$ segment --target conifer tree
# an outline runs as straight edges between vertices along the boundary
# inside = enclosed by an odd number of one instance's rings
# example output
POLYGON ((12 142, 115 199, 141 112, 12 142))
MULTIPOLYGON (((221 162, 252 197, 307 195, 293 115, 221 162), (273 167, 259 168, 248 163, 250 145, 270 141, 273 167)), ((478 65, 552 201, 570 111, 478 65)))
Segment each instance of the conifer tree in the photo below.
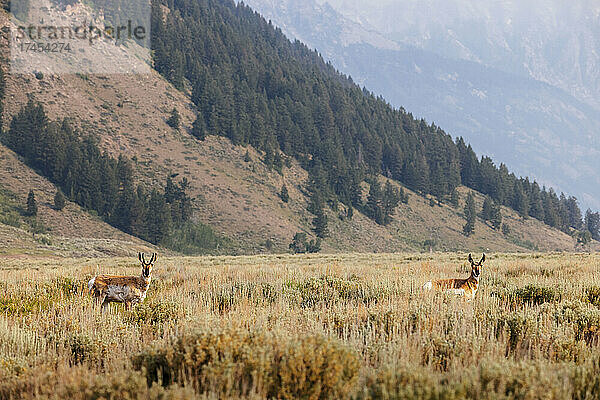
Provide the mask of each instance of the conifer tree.
POLYGON ((600 212, 592 212, 589 208, 586 213, 585 221, 585 225, 586 229, 590 232, 593 239, 600 241, 600 212))
POLYGON ((284 203, 288 203, 289 199, 289 195, 288 190, 285 184, 283 184, 279 194, 279 196, 284 203))
POLYGON ((170 116, 166 122, 170 127, 176 130, 179 130, 181 123, 181 118, 180 114, 176 108, 173 108, 171 111, 170 116))
POLYGON ((455 188, 454 188, 451 193, 450 199, 450 203, 454 208, 458 207, 459 203, 459 194, 457 189, 455 188))
POLYGON ((38 207, 37 204, 33 190, 30 190, 28 194, 26 206, 26 214, 29 216, 36 216, 38 211, 38 207))
POLYGON ((492 218, 494 207, 493 203, 490 197, 486 196, 483 203, 482 208, 482 210, 480 214, 481 219, 485 221, 490 221, 492 218))
POLYGON ((464 211, 466 222, 463 228, 463 232, 467 237, 474 233, 475 229, 476 214, 474 197, 470 192, 466 200, 464 211))
POLYGON ((492 211, 491 220, 492 225, 495 230, 500 230, 502 226, 502 217, 501 208, 499 205, 495 204, 493 207, 492 211))
POLYGON ((202 141, 206 139, 206 128, 204 120, 204 118, 202 115, 198 114, 195 120, 192 125, 192 127, 191 134, 196 138, 202 141))
POLYGON ((54 207, 55 209, 60 211, 61 210, 65 207, 65 197, 60 189, 56 191, 54 198, 54 207))
POLYGON ((376 179, 371 184, 367 199, 367 202, 365 206, 365 212, 368 217, 372 219, 379 224, 383 226, 384 220, 383 195, 382 189, 380 184, 376 179))
POLYGON ((312 221, 313 225, 313 231, 318 238, 325 238, 328 234, 328 219, 325 213, 323 207, 322 209, 317 210, 316 214, 312 221))

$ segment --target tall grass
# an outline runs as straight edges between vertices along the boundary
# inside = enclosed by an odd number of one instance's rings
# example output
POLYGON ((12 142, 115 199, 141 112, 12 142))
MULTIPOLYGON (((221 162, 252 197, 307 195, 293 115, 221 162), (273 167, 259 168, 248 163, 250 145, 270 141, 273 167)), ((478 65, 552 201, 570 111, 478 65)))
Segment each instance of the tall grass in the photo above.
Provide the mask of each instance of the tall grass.
POLYGON ((288 399, 591 399, 600 397, 600 355, 599 256, 567 254, 490 255, 482 271, 481 288, 472 303, 442 293, 422 293, 419 286, 431 279, 468 276, 469 270, 464 254, 347 255, 163 258, 158 261, 146 302, 128 311, 116 304, 102 315, 85 291, 85 282, 96 273, 139 274, 139 267, 129 259, 0 259, 0 399, 42 398, 105 399, 269 398, 288 399))

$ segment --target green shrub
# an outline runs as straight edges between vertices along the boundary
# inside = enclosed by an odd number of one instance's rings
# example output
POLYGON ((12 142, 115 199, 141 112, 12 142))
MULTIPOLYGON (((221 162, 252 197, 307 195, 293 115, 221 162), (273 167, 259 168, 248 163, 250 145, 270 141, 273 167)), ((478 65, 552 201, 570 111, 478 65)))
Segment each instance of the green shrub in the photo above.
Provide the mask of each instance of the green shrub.
POLYGON ((496 329, 496 336, 498 337, 504 333, 508 335, 507 350, 507 354, 515 353, 520 348, 527 348, 528 340, 533 332, 535 332, 535 328, 533 322, 526 316, 519 314, 509 314, 509 315, 498 318, 496 329))
POLYGON ((346 278, 334 276, 324 275, 318 278, 312 277, 300 282, 290 281, 285 284, 285 288, 288 293, 298 296, 300 308, 311 308, 320 305, 330 306, 337 303, 342 300, 349 302, 359 302, 365 304, 375 304, 381 295, 380 291, 366 285, 355 275, 346 278))
POLYGON ((464 398, 461 393, 460 387, 450 382, 439 382, 439 379, 428 370, 411 367, 401 367, 393 368, 388 366, 382 368, 367 375, 364 385, 356 397, 361 400, 389 399, 390 400, 418 400, 459 399, 464 398))
POLYGON ((163 348, 148 349, 132 358, 134 369, 144 371, 149 385, 159 381, 165 386, 175 383, 192 384, 198 393, 217 393, 219 397, 246 396, 255 393, 268 398, 290 399, 305 398, 345 398, 353 389, 358 376, 359 362, 356 354, 336 341, 318 336, 311 336, 293 340, 278 338, 259 333, 251 333, 231 330, 217 333, 205 332, 181 335, 174 345, 163 348))
POLYGON ((155 301, 146 301, 134 306, 131 310, 127 312, 124 318, 125 322, 126 322, 138 325, 161 325, 168 321, 177 320, 179 316, 178 310, 175 304, 167 302, 155 301))
POLYGON ((148 387, 142 373, 131 371, 107 374, 98 373, 83 366, 76 366, 65 370, 64 367, 57 367, 51 364, 47 364, 24 370, 19 373, 12 373, 8 374, 4 371, 0 371, 0 398, 8 400, 58 399, 81 400, 186 400, 197 398, 193 390, 174 386, 167 389, 158 386, 148 387))
POLYGON ((592 286, 585 289, 584 298, 586 301, 595 306, 600 308, 600 287, 596 286, 592 286))
POLYGON ((103 364, 104 358, 109 347, 98 339, 93 339, 84 334, 72 334, 66 341, 67 347, 70 351, 71 364, 80 364, 84 362, 98 363, 103 364))
POLYGON ((544 303, 548 303, 560 301, 560 295, 554 288, 536 286, 532 284, 530 284, 522 288, 518 288, 511 290, 506 290, 506 289, 498 291, 492 293, 492 295, 510 304, 514 307, 518 307, 524 305, 539 305, 544 303))

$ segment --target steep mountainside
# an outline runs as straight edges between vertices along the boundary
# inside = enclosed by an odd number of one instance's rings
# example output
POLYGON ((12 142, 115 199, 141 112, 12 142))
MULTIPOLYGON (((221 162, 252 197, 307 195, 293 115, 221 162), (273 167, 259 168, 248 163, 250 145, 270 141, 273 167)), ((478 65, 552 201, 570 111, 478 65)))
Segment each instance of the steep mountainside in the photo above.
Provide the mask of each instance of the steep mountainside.
MULTIPOLYGON (((577 96, 577 91, 548 78, 507 67, 505 60, 515 59, 502 54, 486 63, 479 57, 464 57, 448 53, 450 46, 440 45, 438 49, 412 39, 410 28, 422 33, 425 42, 435 26, 422 15, 414 15, 417 22, 409 21, 404 7, 397 3, 389 4, 389 14, 376 14, 382 21, 390 15, 395 15, 394 24, 376 24, 377 18, 364 19, 378 12, 377 4, 368 10, 360 4, 351 2, 339 4, 339 13, 326 2, 314 0, 290 1, 248 0, 250 4, 290 35, 303 41, 320 52, 337 67, 361 84, 382 95, 394 105, 404 107, 419 116, 443 126, 452 135, 465 137, 477 152, 501 160, 518 173, 533 176, 542 184, 575 194, 586 207, 600 208, 600 179, 596 173, 600 148, 596 133, 600 130, 600 112, 586 101, 591 95, 577 96), (387 30, 396 27, 406 36, 388 34, 387 30)), ((590 52, 587 67, 588 87, 592 87, 594 65, 590 52)), ((407 10, 425 9, 422 3, 405 2, 407 10)), ((479 40, 482 35, 464 34, 470 40, 479 40)), ((563 41, 557 41, 552 45, 570 47, 563 41)), ((551 76, 558 76, 560 72, 554 71, 551 76)), ((578 87, 585 86, 582 80, 578 87)))
POLYGON ((474 0, 382 0, 367 2, 351 0, 317 0, 320 4, 325 2, 347 17, 363 26, 380 32, 389 39, 452 58, 472 61, 551 84, 568 92, 577 98, 600 108, 600 4, 594 0, 583 0, 575 2, 564 0, 492 1, 483 2, 474 0))
MULTIPOLYGON (((189 179, 195 217, 233 240, 236 252, 286 251, 293 235, 300 231, 310 232, 313 215, 306 211, 308 200, 308 173, 294 160, 288 157, 281 174, 262 162, 266 154, 249 146, 235 145, 227 138, 212 136, 201 142, 190 134, 195 116, 195 109, 189 95, 176 89, 157 73, 146 75, 76 76, 58 76, 8 75, 4 120, 8 121, 31 99, 41 102, 52 119, 70 117, 82 131, 99 137, 101 147, 113 155, 123 154, 134 160, 136 180, 149 187, 161 185, 167 175, 176 174, 189 179), (168 126, 165 122, 174 107, 182 116, 182 128, 178 131, 168 126), (283 203, 277 195, 284 182, 288 188, 291 202, 283 203)), ((399 206, 394 215, 394 221, 386 227, 380 226, 357 211, 352 219, 339 219, 337 213, 328 208, 330 236, 325 239, 323 246, 324 251, 389 251, 433 249, 489 249, 493 251, 570 250, 575 248, 574 239, 531 218, 523 220, 513 211, 503 208, 507 234, 495 231, 479 220, 476 224, 476 233, 469 238, 462 235, 462 208, 438 205, 408 190, 409 204, 399 206)), ((19 194, 28 189, 18 187, 18 181, 43 188, 46 183, 20 163, 15 174, 14 155, 7 151, 10 157, 2 158, 3 184, 19 194)), ((43 219, 56 225, 52 232, 62 233, 71 230, 73 236, 85 230, 68 219, 52 218, 48 209, 49 217, 43 219)), ((110 237, 93 231, 107 225, 84 216, 94 223, 88 228, 94 237, 110 237)), ((47 203, 56 189, 51 184, 40 198, 47 203)), ((460 197, 462 203, 469 189, 460 188, 460 197)), ((478 194, 479 209, 483 198, 478 194)))

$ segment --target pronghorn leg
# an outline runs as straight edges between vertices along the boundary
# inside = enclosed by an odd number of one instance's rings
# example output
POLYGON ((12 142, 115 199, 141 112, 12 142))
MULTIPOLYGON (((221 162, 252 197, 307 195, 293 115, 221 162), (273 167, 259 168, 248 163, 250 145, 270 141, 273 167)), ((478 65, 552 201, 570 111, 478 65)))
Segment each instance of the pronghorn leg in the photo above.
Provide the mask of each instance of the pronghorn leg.
POLYGON ((103 299, 101 306, 102 313, 104 313, 106 311, 106 307, 107 307, 109 303, 106 299, 106 295, 103 299))

